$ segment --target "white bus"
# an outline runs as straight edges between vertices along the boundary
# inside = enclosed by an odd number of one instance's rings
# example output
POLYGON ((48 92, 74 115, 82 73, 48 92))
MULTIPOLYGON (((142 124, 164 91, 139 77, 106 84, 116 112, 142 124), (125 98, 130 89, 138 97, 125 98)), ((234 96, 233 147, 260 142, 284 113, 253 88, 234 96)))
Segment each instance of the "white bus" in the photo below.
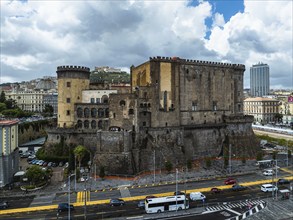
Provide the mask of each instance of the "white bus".
POLYGON ((145 200, 145 209, 146 213, 159 213, 167 211, 173 211, 187 209, 189 208, 189 200, 184 196, 186 195, 176 195, 178 196, 173 196, 154 198, 150 198, 145 200))

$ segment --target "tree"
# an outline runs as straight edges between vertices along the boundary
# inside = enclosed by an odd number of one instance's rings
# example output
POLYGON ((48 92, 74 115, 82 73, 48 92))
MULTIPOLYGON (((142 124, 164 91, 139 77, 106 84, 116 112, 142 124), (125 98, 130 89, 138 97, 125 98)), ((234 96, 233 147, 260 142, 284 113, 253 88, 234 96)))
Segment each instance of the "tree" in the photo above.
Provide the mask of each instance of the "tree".
POLYGON ((75 155, 79 163, 79 169, 81 166, 81 162, 83 158, 86 154, 87 150, 88 151, 84 146, 80 145, 76 146, 78 147, 75 147, 74 151, 74 155, 75 155))
POLYGON ((277 113, 274 115, 274 119, 276 123, 281 123, 282 121, 283 115, 279 113, 277 113))
POLYGON ((46 175, 45 171, 44 171, 38 166, 34 165, 28 169, 26 173, 26 176, 28 179, 32 184, 36 184, 36 183, 40 182, 45 179, 46 175))
POLYGON ((102 167, 101 165, 99 175, 101 179, 102 177, 102 180, 105 176, 105 169, 103 165, 102 167))
POLYGON ((170 161, 166 161, 165 163, 165 167, 168 172, 169 172, 173 169, 173 165, 170 161))
POLYGON ((6 105, 7 109, 13 109, 17 108, 17 104, 15 100, 11 99, 7 99, 9 100, 5 100, 4 102, 6 105))
POLYGON ((205 159, 205 164, 207 168, 210 168, 212 163, 211 162, 211 158, 207 157, 205 159))
POLYGON ((5 103, 1 103, 0 101, 0 112, 1 112, 5 110, 6 110, 6 106, 5 103))
POLYGON ((187 162, 186 166, 187 164, 187 168, 189 171, 192 167, 192 161, 193 160, 189 159, 188 158, 187 162))
POLYGON ((6 100, 5 93, 6 92, 2 91, 0 97, 0 103, 4 103, 6 100))
POLYGON ((276 160, 277 155, 277 151, 273 151, 272 156, 273 160, 276 160))
POLYGON ((53 106, 48 104, 46 104, 44 110, 43 108, 43 112, 45 115, 52 116, 53 116, 54 110, 53 106))
POLYGON ((259 161, 263 159, 263 153, 261 151, 257 153, 256 160, 259 161))

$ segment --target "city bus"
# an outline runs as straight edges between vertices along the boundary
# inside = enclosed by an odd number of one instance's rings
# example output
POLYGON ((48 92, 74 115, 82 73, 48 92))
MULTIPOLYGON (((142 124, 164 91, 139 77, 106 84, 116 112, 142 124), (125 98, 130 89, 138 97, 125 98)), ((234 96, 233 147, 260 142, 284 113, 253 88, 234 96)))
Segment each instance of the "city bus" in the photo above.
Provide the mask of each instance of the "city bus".
POLYGON ((259 166, 261 168, 268 168, 273 166, 274 165, 274 161, 272 160, 261 160, 256 162, 256 166, 259 166))
POLYGON ((154 198, 150 198, 145 200, 145 209, 146 213, 159 213, 167 211, 173 211, 187 209, 189 208, 189 201, 186 197, 185 195, 176 195, 178 196, 173 196, 154 198))

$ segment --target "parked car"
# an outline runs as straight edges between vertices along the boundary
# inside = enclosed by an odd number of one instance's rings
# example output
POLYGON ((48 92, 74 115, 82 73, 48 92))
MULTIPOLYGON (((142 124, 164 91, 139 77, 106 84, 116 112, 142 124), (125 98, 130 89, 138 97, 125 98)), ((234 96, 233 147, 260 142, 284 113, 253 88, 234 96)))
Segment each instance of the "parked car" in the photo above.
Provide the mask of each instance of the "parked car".
POLYGON ((174 195, 185 195, 185 193, 180 191, 176 191, 178 192, 174 192, 174 195))
POLYGON ((137 207, 141 209, 144 209, 145 207, 145 201, 143 200, 139 200, 141 201, 138 201, 137 207))
POLYGON ((221 193, 222 190, 219 188, 213 187, 215 188, 211 188, 211 192, 216 193, 221 193))
POLYGON ((71 212, 72 211, 74 210, 74 206, 72 205, 67 204, 69 203, 59 203, 58 206, 58 212, 67 211, 68 211, 69 208, 71 212))
POLYGON ((266 192, 270 192, 278 190, 278 189, 275 185, 269 184, 263 184, 261 187, 261 191, 266 192))
POLYGON ((9 205, 7 201, 0 201, 0 209, 5 209, 9 207, 9 205))
POLYGON ((288 184, 290 184, 290 181, 286 179, 279 179, 278 182, 279 185, 288 184))
POLYGON ((236 184, 232 186, 232 190, 235 191, 242 191, 247 189, 248 188, 242 185, 241 185, 236 184))
POLYGON ((120 199, 111 199, 110 202, 110 206, 120 206, 125 205, 125 204, 124 200, 120 199))
POLYGON ((263 173, 263 175, 267 176, 271 176, 275 173, 274 172, 273 170, 265 170, 263 173))
POLYGON ((225 185, 237 184, 235 183, 238 182, 234 179, 230 177, 231 178, 227 178, 224 182, 225 185))

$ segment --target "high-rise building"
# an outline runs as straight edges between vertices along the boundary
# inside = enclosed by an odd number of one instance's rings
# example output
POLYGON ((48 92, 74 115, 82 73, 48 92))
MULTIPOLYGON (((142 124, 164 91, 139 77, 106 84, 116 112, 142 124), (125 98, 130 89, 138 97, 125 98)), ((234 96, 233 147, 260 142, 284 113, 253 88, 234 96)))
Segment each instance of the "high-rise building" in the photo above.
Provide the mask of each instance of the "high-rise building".
POLYGON ((269 94, 270 87, 269 76, 269 66, 268 64, 258 63, 260 64, 256 64, 251 67, 250 68, 250 91, 252 96, 256 97, 260 97, 265 96, 269 94))
POLYGON ((18 135, 18 125, 19 121, 17 120, 0 120, 0 187, 2 187, 9 183, 13 181, 13 175, 19 170, 19 166, 18 135))

